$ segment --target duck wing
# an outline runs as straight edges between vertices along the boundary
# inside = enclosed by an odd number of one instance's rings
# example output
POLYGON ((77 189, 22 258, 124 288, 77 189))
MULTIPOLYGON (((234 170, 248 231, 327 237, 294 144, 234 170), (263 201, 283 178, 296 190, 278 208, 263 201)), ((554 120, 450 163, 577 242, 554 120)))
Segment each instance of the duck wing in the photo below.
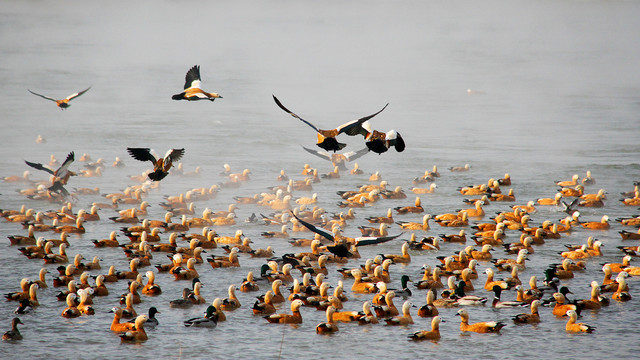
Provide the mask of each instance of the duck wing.
POLYGON ((45 171, 53 175, 55 175, 55 171, 47 166, 44 165, 39 163, 33 163, 25 160, 25 162, 27 165, 36 169, 45 171))
POLYGON ((61 166, 56 170, 54 175, 58 177, 63 178, 67 175, 70 164, 75 160, 75 156, 73 151, 72 150, 67 156, 65 160, 61 166))
POLYGON ((295 215, 295 214, 291 213, 298 221, 310 230, 326 238, 331 241, 334 241, 334 237, 333 234, 323 229, 317 227, 309 223, 302 220, 295 215))
POLYGON ((185 82, 184 89, 193 88, 200 88, 201 77, 200 76, 200 70, 199 72, 200 67, 199 65, 195 65, 191 68, 190 68, 186 74, 185 78, 185 82))
POLYGON ((369 153, 370 150, 366 147, 362 149, 357 151, 352 151, 342 154, 346 157, 347 161, 351 161, 355 160, 368 153, 369 153))
POLYGON ((384 110, 389 104, 388 102, 382 109, 375 113, 361 118, 341 125, 337 129, 339 134, 341 133, 345 133, 350 136, 354 136, 359 134, 365 136, 369 132, 362 127, 362 123, 372 118, 384 110))
POLYGON ((149 148, 129 148, 128 146, 127 150, 130 155, 135 159, 141 161, 151 161, 155 166, 156 160, 156 159, 151 153, 149 148))
POLYGON ((320 152, 320 151, 315 150, 307 148, 303 146, 302 146, 304 150, 305 150, 310 153, 319 157, 326 160, 331 161, 331 157, 329 153, 325 151, 320 152))
POLYGON ((57 100, 53 98, 43 95, 39 94, 34 92, 29 89, 28 90, 29 92, 35 95, 43 98, 49 100, 56 102, 57 100))
POLYGON ((400 234, 392 236, 376 237, 359 237, 355 238, 355 246, 357 247, 369 245, 378 244, 390 241, 404 234, 405 233, 400 233, 400 234))
POLYGON ((172 149, 168 151, 165 157, 166 158, 170 159, 173 162, 179 161, 184 154, 185 152, 184 148, 180 149, 172 149))
POLYGON ((79 92, 77 92, 68 96, 66 99, 67 100, 71 100, 75 98, 80 96, 86 92, 91 88, 91 86, 86 89, 79 92))
POLYGON ((315 131, 320 132, 320 130, 315 126, 309 122, 300 117, 296 114, 287 109, 275 96, 276 95, 272 95, 274 100, 279 107, 283 110, 288 113, 295 118, 299 119, 300 120, 308 125, 314 129, 315 131))

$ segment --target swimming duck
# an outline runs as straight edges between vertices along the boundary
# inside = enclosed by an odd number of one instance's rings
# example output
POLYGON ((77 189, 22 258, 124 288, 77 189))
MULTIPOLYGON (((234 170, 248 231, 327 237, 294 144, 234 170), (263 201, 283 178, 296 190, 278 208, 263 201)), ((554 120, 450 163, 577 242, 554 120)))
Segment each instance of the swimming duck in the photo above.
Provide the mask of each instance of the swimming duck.
POLYGON ((29 299, 23 299, 19 301, 19 305, 14 311, 15 314, 22 315, 27 314, 33 311, 33 307, 32 307, 29 299))
POLYGON ((321 323, 316 326, 316 332, 319 334, 326 334, 338 332, 338 328, 334 320, 334 313, 336 312, 336 308, 333 306, 328 306, 326 310, 326 314, 327 322, 325 323, 321 323))
POLYGON ((273 314, 263 317, 270 323, 280 323, 297 324, 302 323, 302 317, 300 312, 300 308, 303 304, 302 300, 296 299, 291 304, 291 308, 292 314, 273 314))
POLYGON ((442 320, 439 316, 435 316, 431 322, 431 330, 428 331, 426 330, 416 332, 408 336, 412 340, 434 340, 436 341, 440 339, 440 335, 439 326, 442 320))
POLYGON ((173 162, 180 160, 184 154, 184 148, 180 149, 171 149, 165 154, 164 158, 156 159, 151 153, 149 148, 127 148, 127 150, 134 159, 141 161, 150 161, 153 163, 154 167, 153 171, 148 174, 149 179, 156 181, 160 181, 169 174, 169 170, 172 166, 173 162))
POLYGON ((216 309, 213 305, 209 305, 206 310, 204 317, 194 318, 189 319, 184 321, 184 325, 187 327, 201 327, 216 328, 218 321, 218 317, 216 309))
POLYGON ((77 306, 77 308, 80 312, 81 313, 85 315, 95 315, 95 311, 93 307, 87 303, 88 297, 89 299, 89 295, 88 293, 89 289, 78 289, 77 293, 80 297, 80 302, 77 306))
POLYGON ((431 214, 427 214, 423 216, 422 223, 412 222, 396 222, 396 224, 400 225, 401 228, 407 230, 419 230, 426 231, 430 229, 429 223, 428 222, 431 218, 431 214))
POLYGON ((426 305, 421 306, 418 310, 418 316, 423 317, 433 317, 438 315, 439 313, 435 305, 434 304, 435 294, 433 290, 429 289, 426 296, 426 305))
POLYGON ((262 302, 258 301, 255 302, 252 308, 254 314, 259 315, 267 315, 275 313, 276 309, 272 302, 273 296, 273 291, 269 290, 265 294, 262 302))
POLYGON ((90 89, 92 87, 91 86, 86 89, 75 93, 74 93, 63 99, 58 100, 44 95, 39 94, 34 92, 29 89, 27 90, 32 94, 51 101, 55 102, 58 107, 62 110, 66 109, 70 106, 69 102, 75 98, 80 96, 90 89))
POLYGON ((228 293, 229 297, 222 300, 222 309, 226 311, 232 311, 240 307, 241 305, 238 299, 235 294, 235 292, 236 288, 234 284, 231 284, 228 289, 228 293))
POLYGON ((492 321, 490 322, 480 322, 472 324, 469 324, 469 315, 466 309, 460 309, 455 315, 461 317, 461 323, 460 327, 461 331, 467 332, 490 333, 499 333, 500 331, 506 324, 499 322, 492 321))
POLYGON ((193 304, 192 300, 191 300, 194 296, 190 289, 188 288, 184 288, 182 292, 182 297, 183 298, 170 301, 169 306, 172 308, 188 308, 192 306, 193 304))
MULTIPOLYGON (((503 289, 498 285, 494 285, 492 290, 494 291, 494 298, 492 304, 492 308, 504 308, 521 307, 529 305, 525 302, 519 301, 501 301, 500 297, 503 289)), ((518 287, 522 287, 519 284, 518 287)))
POLYGON ((570 309, 575 311, 578 309, 577 305, 572 304, 568 304, 564 295, 558 292, 553 294, 553 298, 555 299, 556 303, 552 312, 556 316, 561 317, 565 315, 570 309))
POLYGON ((337 142, 336 138, 339 134, 344 133, 350 136, 355 136, 359 134, 365 136, 366 136, 368 131, 363 127, 363 123, 377 115, 386 108, 388 104, 384 106, 381 110, 373 114, 341 125, 334 129, 326 130, 322 130, 297 115, 289 110, 273 95, 273 99, 280 108, 295 118, 300 120, 315 130, 318 134, 318 141, 317 146, 327 151, 331 151, 335 152, 344 148, 346 144, 337 142))
POLYGON ((259 290, 259 286, 254 280, 254 276, 252 271, 249 271, 246 278, 242 283, 240 287, 240 291, 245 292, 257 291, 259 290))
POLYGON ((570 317, 565 327, 567 332, 583 332, 590 333, 594 332, 596 328, 583 323, 576 323, 578 315, 575 310, 567 310, 566 315, 570 317))
POLYGON ((139 315, 136 319, 134 325, 134 329, 129 330, 119 335, 122 342, 142 342, 148 339, 146 332, 144 328, 144 325, 148 319, 148 315, 139 315))
POLYGON ((627 301, 631 300, 631 296, 629 292, 629 287, 626 282, 625 278, 627 277, 628 272, 622 272, 617 276, 616 281, 618 283, 618 287, 612 296, 612 299, 619 301, 627 301))
POLYGON ((398 213, 399 214, 416 213, 420 213, 424 212, 424 208, 421 205, 421 201, 420 197, 416 197, 414 206, 410 206, 398 207, 394 208, 398 213))
POLYGON ((393 254, 384 254, 383 257, 384 259, 388 259, 392 260, 393 263, 398 263, 407 264, 411 262, 411 257, 408 251, 409 246, 406 242, 402 244, 401 250, 402 254, 401 255, 393 254))
POLYGON ((585 228, 595 230, 605 230, 610 228, 608 215, 603 215, 601 221, 588 222, 584 222, 579 225, 581 225, 585 228))
POLYGON ((534 300, 531 304, 531 314, 523 313, 515 315, 512 319, 516 324, 535 324, 540 322, 540 318, 538 309, 540 305, 540 300, 534 300))
POLYGON ((488 268, 484 271, 487 275, 487 279, 484 288, 489 291, 493 291, 493 287, 498 284, 502 289, 506 289, 509 287, 507 283, 505 281, 499 280, 494 281, 494 273, 493 269, 489 268, 488 268))
POLYGON ((384 299, 386 305, 374 306, 373 307, 376 314, 378 318, 387 317, 391 317, 399 315, 399 311, 393 302, 393 298, 395 297, 395 292, 389 290, 385 295, 384 299))
MULTIPOLYGON (((449 296, 449 300, 455 301, 457 305, 468 306, 474 306, 483 305, 487 302, 487 298, 478 296, 470 295, 466 295, 465 290, 466 284, 464 281, 460 281, 455 287, 452 294, 449 296)), ((454 278, 454 281, 448 281, 454 285, 455 283, 455 278, 456 277, 452 276, 448 279, 454 278)))
POLYGON ((144 294, 150 296, 156 296, 161 294, 162 292, 161 288, 156 284, 154 283, 155 279, 155 273, 152 271, 148 271, 144 274, 148 279, 148 281, 141 291, 144 294))
POLYGON ((123 309, 119 307, 114 307, 108 312, 114 313, 114 318, 111 325, 110 329, 115 332, 123 332, 131 330, 135 327, 133 323, 126 322, 122 323, 120 321, 123 315, 123 309))
POLYGON ((408 325, 414 323, 411 315, 410 310, 413 306, 410 301, 404 301, 402 308, 402 315, 398 315, 391 318, 385 319, 387 325, 408 325))
POLYGON ((13 318, 11 323, 12 325, 11 330, 9 330, 3 334, 2 339, 2 340, 9 341, 13 341, 22 340, 23 338, 17 327, 18 324, 23 324, 20 319, 16 317, 17 318, 13 318))
POLYGON ((213 101, 217 98, 223 98, 217 93, 212 93, 206 92, 200 88, 201 84, 200 67, 199 65, 195 65, 187 71, 185 78, 185 82, 184 89, 181 93, 171 96, 173 100, 186 100, 191 101, 204 100, 208 100, 213 101))
POLYGON ((73 318, 78 317, 82 314, 81 313, 76 306, 75 299, 76 301, 77 295, 75 294, 72 293, 68 294, 66 299, 67 307, 62 311, 61 315, 66 318, 73 318))

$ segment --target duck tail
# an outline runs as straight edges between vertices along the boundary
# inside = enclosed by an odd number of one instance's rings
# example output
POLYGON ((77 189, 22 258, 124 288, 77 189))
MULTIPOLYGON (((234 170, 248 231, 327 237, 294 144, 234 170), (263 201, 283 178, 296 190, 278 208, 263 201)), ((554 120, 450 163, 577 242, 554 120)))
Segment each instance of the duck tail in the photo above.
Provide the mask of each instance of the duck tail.
POLYGON ((182 100, 186 99, 184 95, 185 95, 185 92, 182 92, 182 93, 174 95, 172 97, 173 100, 182 100))

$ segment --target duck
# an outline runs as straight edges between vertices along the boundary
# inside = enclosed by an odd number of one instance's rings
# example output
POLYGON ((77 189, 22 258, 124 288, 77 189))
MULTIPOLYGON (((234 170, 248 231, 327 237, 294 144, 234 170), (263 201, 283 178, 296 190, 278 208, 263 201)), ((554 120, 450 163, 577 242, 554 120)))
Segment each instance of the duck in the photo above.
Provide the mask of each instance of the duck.
POLYGON ((148 321, 148 315, 140 315, 136 317, 134 325, 134 329, 129 330, 119 335, 122 342, 140 342, 147 341, 148 337, 144 328, 144 324, 148 321))
POLYGON ((494 273, 493 269, 489 268, 488 268, 484 271, 487 275, 487 280, 486 280, 484 288, 489 291, 493 291, 493 287, 496 285, 500 286, 503 290, 508 288, 509 287, 506 281, 500 280, 495 280, 494 282, 494 273))
POLYGON ((558 292, 553 294, 553 298, 555 299, 556 303, 554 307, 552 312, 554 316, 561 317, 566 315, 569 310, 574 310, 574 311, 578 310, 578 306, 573 304, 567 304, 566 298, 563 294, 558 292))
POLYGON ((373 306, 374 310, 378 318, 387 317, 391 317, 399 315, 399 311, 393 302, 393 298, 396 296, 394 291, 388 291, 384 297, 385 305, 379 305, 373 306))
POLYGON ((89 87, 81 91, 72 94, 63 99, 56 99, 51 97, 36 93, 28 89, 28 91, 32 94, 51 101, 55 102, 56 104, 61 110, 65 110, 71 106, 70 101, 82 95, 90 89, 91 89, 91 85, 89 87))
POLYGON ((206 310, 204 317, 191 318, 184 321, 185 327, 199 327, 216 328, 218 321, 218 315, 216 309, 213 305, 209 305, 206 310))
POLYGON ((569 318, 565 327, 566 331, 571 333, 575 333, 582 332, 590 333, 595 332, 596 328, 586 324, 582 323, 576 323, 578 315, 575 310, 569 310, 565 313, 569 318))
POLYGON ((419 308, 417 313, 419 317, 433 317, 438 316, 439 312, 437 308, 434 304, 435 294, 433 290, 429 289, 426 296, 426 305, 424 305, 419 308))
POLYGON ((190 280, 199 277, 199 274, 195 268, 197 261, 194 257, 187 260, 187 270, 179 266, 171 270, 171 272, 174 276, 176 280, 190 280))
POLYGON ((492 321, 490 322, 481 322, 469 324, 469 315, 466 309, 459 309, 455 316, 461 316, 461 323, 460 327, 461 331, 466 332, 489 333, 499 333, 500 331, 506 324, 499 322, 492 321))
POLYGON ((255 303, 252 308, 255 315, 267 315, 275 313, 276 310, 272 300, 274 295, 272 290, 268 290, 265 294, 261 303, 258 299, 255 303))
POLYGON ((236 288, 235 284, 231 284, 228 289, 228 293, 229 297, 222 300, 222 304, 221 306, 223 310, 228 311, 232 311, 240 307, 241 306, 240 302, 236 296, 235 293, 236 288))
POLYGON ((435 183, 431 183, 427 188, 414 187, 410 187, 409 190, 410 191, 416 194, 430 194, 434 193, 437 186, 435 183))
POLYGON ((315 130, 318 136, 318 141, 317 146, 327 151, 331 151, 335 152, 343 149, 347 144, 337 142, 336 138, 339 134, 344 133, 350 136, 362 135, 366 137, 368 132, 363 126, 363 123, 372 118, 384 110, 388 104, 384 106, 381 110, 371 115, 360 118, 360 119, 351 121, 341 125, 334 129, 326 130, 321 130, 314 125, 286 108, 274 94, 273 98, 278 107, 295 118, 300 120, 315 130))
POLYGON ((77 295, 79 295, 80 299, 80 303, 76 306, 80 313, 84 315, 95 315, 95 311, 93 307, 88 303, 89 295, 89 290, 91 289, 78 289, 77 291, 77 295))
POLYGON ((396 263, 407 264, 411 262, 411 257, 408 251, 409 246, 407 242, 404 242, 401 248, 402 255, 392 254, 384 254, 383 257, 384 259, 388 259, 392 260, 393 263, 396 263))
POLYGON ((339 330, 334 320, 334 313, 336 312, 336 308, 333 306, 328 306, 326 310, 326 316, 327 322, 318 324, 316 327, 316 332, 319 334, 328 334, 337 332, 339 330))
MULTIPOLYGON (((464 281, 460 281, 455 287, 454 291, 447 290, 447 292, 454 292, 449 296, 449 300, 455 301, 456 305, 469 306, 474 306, 483 305, 487 302, 487 298, 478 296, 470 295, 466 295, 465 290, 466 284, 464 281)), ((452 276, 448 279, 453 279, 453 281, 449 281, 450 285, 455 285, 455 278, 456 277, 452 276)))
POLYGON ((622 272, 617 276, 616 281, 618 284, 617 290, 614 293, 611 298, 617 301, 623 302, 631 300, 632 298, 629 292, 629 287, 626 282, 625 278, 627 277, 628 272, 622 272))
POLYGON ((162 293, 162 289, 156 284, 155 283, 155 273, 152 271, 146 271, 145 275, 148 279, 147 284, 142 288, 141 292, 146 295, 149 296, 156 296, 161 294, 162 293))
POLYGON ((431 218, 431 214, 425 214, 422 219, 422 223, 412 222, 396 222, 402 229, 409 230, 417 230, 426 231, 430 229, 429 223, 428 222, 431 218))
POLYGON ((238 253, 239 251, 237 247, 233 247, 229 253, 228 257, 215 257, 213 256, 207 259, 212 268, 231 267, 238 267, 240 266, 238 258, 238 253))
POLYGON ((182 294, 182 298, 170 301, 169 306, 172 308, 190 308, 193 304, 192 298, 193 299, 194 298, 194 294, 192 292, 189 288, 183 288, 182 294))
POLYGON ((435 316, 431 321, 431 330, 426 330, 415 332, 407 337, 410 339, 416 341, 425 340, 429 340, 436 341, 440 339, 440 334, 439 327, 442 320, 440 316, 435 316))
POLYGON ((67 295, 66 299, 67 307, 62 311, 61 316, 65 317, 66 318, 73 318, 81 316, 81 312, 79 310, 76 305, 76 301, 77 295, 72 293, 71 293, 67 295))
POLYGON ((608 215, 603 215, 603 216, 599 222, 598 221, 586 222, 581 223, 579 224, 585 228, 593 230, 605 230, 610 228, 609 219, 608 215))
POLYGON ((245 292, 259 291, 259 285, 254 280, 254 276, 252 271, 249 271, 247 275, 246 279, 244 279, 240 287, 240 291, 245 292))
POLYGON ((444 242, 465 243, 466 241, 466 232, 463 228, 458 234, 453 234, 449 235, 445 234, 439 234, 439 236, 444 242))
POLYGON ((6 331, 2 336, 2 340, 7 341, 16 341, 21 340, 24 338, 23 337, 18 329, 18 324, 23 324, 19 318, 17 317, 16 317, 12 319, 11 324, 11 330, 6 331))
POLYGON ((531 302, 531 314, 524 313, 518 314, 512 317, 512 320, 517 324, 536 324, 540 322, 539 307, 541 303, 540 300, 535 300, 531 302))
POLYGON ((303 304, 302 300, 298 299, 291 302, 291 310, 292 314, 274 314, 268 315, 264 317, 269 323, 281 323, 294 324, 298 324, 302 323, 302 317, 300 312, 300 308, 303 304))
POLYGON ((364 282, 362 280, 363 275, 360 269, 352 269, 351 273, 355 280, 352 286, 351 290, 356 293, 375 293, 377 289, 375 284, 364 282))
POLYGON ((23 299, 19 301, 19 305, 14 311, 15 314, 22 315, 27 314, 33 311, 33 307, 32 307, 29 299, 23 299))
POLYGON ((394 208, 398 214, 419 213, 420 213, 424 212, 424 208, 421 205, 421 201, 420 197, 416 197, 414 206, 410 206, 398 207, 394 208))
POLYGON ((206 100, 213 101, 218 98, 223 98, 220 94, 213 92, 207 92, 201 89, 200 65, 195 65, 187 71, 185 78, 185 82, 184 89, 181 93, 173 95, 172 98, 174 100, 186 100, 191 101, 206 100))
POLYGON ((367 121, 362 124, 362 128, 366 130, 365 141, 365 145, 372 151, 380 155, 385 152, 391 147, 395 148, 397 152, 402 152, 405 148, 405 143, 400 133, 393 129, 385 133, 376 130, 372 130, 370 123, 367 121))
POLYGON ((398 315, 391 318, 385 319, 386 325, 409 325, 414 323, 410 311, 411 307, 414 307, 410 301, 404 301, 402 308, 402 315, 398 315))
POLYGON ((127 150, 130 155, 135 159, 141 161, 151 161, 154 167, 153 171, 148 174, 149 179, 155 181, 159 181, 165 178, 168 174, 173 162, 179 161, 181 159, 185 152, 184 148, 180 149, 169 149, 163 158, 157 159, 151 153, 150 148, 132 148, 128 147, 127 150))
MULTIPOLYGON (((494 293, 494 298, 492 302, 492 308, 506 308, 521 307, 528 306, 527 302, 517 301, 501 301, 500 296, 501 298, 501 293, 503 289, 498 285, 494 285, 492 289, 494 293)), ((516 288, 522 288, 519 284, 516 288)))

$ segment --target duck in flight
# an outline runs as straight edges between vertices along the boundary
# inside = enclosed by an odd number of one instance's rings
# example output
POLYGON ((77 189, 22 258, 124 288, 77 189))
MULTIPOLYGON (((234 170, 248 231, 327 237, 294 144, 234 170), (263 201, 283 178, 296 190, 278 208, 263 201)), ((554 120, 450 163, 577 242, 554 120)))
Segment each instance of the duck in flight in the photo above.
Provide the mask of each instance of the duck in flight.
POLYGON ((74 176, 77 174, 69 170, 69 166, 76 159, 73 151, 68 154, 66 159, 58 169, 54 170, 48 166, 44 165, 40 163, 36 163, 30 162, 25 160, 25 163, 29 166, 34 168, 40 170, 47 172, 53 175, 52 185, 48 190, 57 192, 66 197, 70 194, 64 187, 67 183, 70 176, 74 176))
POLYGON ((308 152, 321 158, 332 162, 333 166, 337 166, 341 170, 347 170, 345 163, 355 160, 368 153, 370 149, 366 148, 357 151, 353 151, 342 153, 337 153, 331 154, 325 151, 320 151, 312 149, 307 148, 303 146, 303 149, 308 152))
POLYGON ((375 116, 384 110, 388 105, 388 103, 379 111, 373 114, 341 125, 334 129, 324 130, 317 128, 316 126, 287 109, 274 95, 272 95, 275 102, 281 109, 308 125, 318 133, 318 141, 317 146, 327 151, 331 151, 335 152, 344 148, 346 144, 337 142, 336 138, 339 134, 344 133, 350 136, 355 136, 359 134, 365 136, 367 136, 368 131, 363 128, 362 124, 375 116))
POLYGON ((149 173, 148 178, 154 181, 159 181, 166 177, 169 171, 172 166, 173 162, 179 161, 185 152, 184 148, 180 149, 170 149, 163 158, 157 159, 152 155, 149 148, 127 148, 128 153, 135 159, 141 161, 151 161, 154 165, 153 172, 149 173))
POLYGON ((80 96, 90 89, 92 87, 91 86, 86 89, 76 93, 70 95, 64 99, 60 99, 60 100, 36 93, 28 89, 29 92, 37 96, 41 97, 45 99, 50 100, 55 102, 57 106, 61 108, 61 110, 64 110, 70 106, 69 102, 73 99, 80 96))
POLYGON ((368 149, 379 154, 386 152, 390 147, 394 146, 397 152, 402 152, 405 148, 405 142, 399 133, 393 129, 385 133, 376 130, 372 130, 369 122, 366 122, 361 125, 366 130, 365 143, 368 149))
POLYGON ((185 79, 184 91, 178 94, 172 96, 172 100, 186 100, 191 101, 204 100, 208 100, 213 101, 217 98, 223 98, 217 93, 212 93, 206 92, 200 88, 201 84, 200 67, 199 65, 195 65, 191 68, 190 68, 186 74, 185 79))

